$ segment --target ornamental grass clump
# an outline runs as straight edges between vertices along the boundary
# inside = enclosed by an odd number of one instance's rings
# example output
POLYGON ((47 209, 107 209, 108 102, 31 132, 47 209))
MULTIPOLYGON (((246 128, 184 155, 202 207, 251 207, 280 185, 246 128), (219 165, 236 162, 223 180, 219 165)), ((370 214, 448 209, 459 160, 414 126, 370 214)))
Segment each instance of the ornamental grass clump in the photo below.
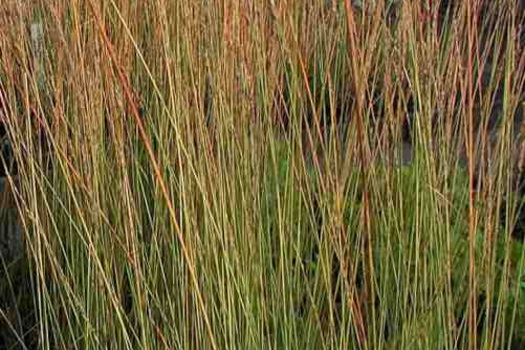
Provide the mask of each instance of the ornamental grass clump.
POLYGON ((519 348, 525 345, 525 260, 522 223, 522 141, 525 72, 523 4, 516 0, 447 2, 377 1, 358 5, 350 1, 206 3, 195 1, 38 1, 9 3, 0 12, 0 118, 12 153, 2 156, 2 166, 18 216, 23 252, 15 268, 7 258, 1 261, 0 348, 224 349, 277 348, 436 349, 519 348))

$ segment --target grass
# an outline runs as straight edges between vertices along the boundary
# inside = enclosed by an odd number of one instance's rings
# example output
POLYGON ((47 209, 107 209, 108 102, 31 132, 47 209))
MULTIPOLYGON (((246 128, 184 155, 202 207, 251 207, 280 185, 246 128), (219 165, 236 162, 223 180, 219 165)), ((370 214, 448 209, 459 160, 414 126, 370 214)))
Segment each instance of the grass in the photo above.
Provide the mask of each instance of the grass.
POLYGON ((220 3, 157 1, 57 1, 10 2, 0 13, 0 114, 16 163, 16 171, 3 162, 24 235, 25 258, 1 264, 0 348, 227 349, 231 348, 472 349, 517 349, 525 345, 525 248, 522 235, 521 136, 524 102, 523 8, 519 1, 442 2, 377 1, 375 6, 344 1, 220 3), (409 142, 413 148, 413 160, 402 166, 402 149, 409 142))

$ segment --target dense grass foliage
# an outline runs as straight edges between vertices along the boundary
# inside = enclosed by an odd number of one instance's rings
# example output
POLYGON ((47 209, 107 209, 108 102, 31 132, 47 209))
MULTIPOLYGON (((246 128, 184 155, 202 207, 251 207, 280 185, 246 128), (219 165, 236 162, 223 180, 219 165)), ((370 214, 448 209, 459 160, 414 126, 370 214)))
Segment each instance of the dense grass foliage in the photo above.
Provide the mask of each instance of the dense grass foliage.
POLYGON ((0 210, 16 208, 23 233, 24 257, 0 260, 0 348, 205 349, 301 348, 370 349, 517 349, 525 347, 525 251, 522 222, 522 125, 525 102, 525 10, 521 1, 261 1, 257 2, 219 1, 36 0, 7 2, 0 10, 0 119, 12 151, 1 159, 11 202, 0 210))

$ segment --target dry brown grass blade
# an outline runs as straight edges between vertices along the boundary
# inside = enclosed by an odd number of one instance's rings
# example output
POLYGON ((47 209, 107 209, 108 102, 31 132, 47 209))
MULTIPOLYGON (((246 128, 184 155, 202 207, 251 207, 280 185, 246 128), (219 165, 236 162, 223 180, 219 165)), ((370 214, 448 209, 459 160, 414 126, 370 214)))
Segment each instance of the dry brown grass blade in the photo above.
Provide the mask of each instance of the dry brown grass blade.
MULTIPOLYGON (((364 109, 364 93, 363 78, 360 74, 359 64, 358 60, 361 61, 361 53, 357 46, 357 39, 358 35, 352 6, 349 0, 345 0, 345 5, 348 35, 350 60, 353 74, 354 91, 357 101, 352 111, 357 111, 357 115, 354 116, 356 120, 357 134, 359 145, 359 151, 360 163, 363 179, 363 206, 361 214, 361 218, 365 232, 364 249, 364 255, 366 258, 365 266, 366 284, 366 291, 365 296, 371 297, 373 288, 371 238, 370 207, 368 181, 368 170, 370 162, 368 144, 366 138, 363 113, 364 109)), ((368 336, 364 321, 365 320, 360 309, 356 307, 354 311, 357 314, 358 338, 365 349, 368 348, 367 336, 368 336)), ((350 296, 350 303, 354 307, 353 294, 351 291, 350 296)))

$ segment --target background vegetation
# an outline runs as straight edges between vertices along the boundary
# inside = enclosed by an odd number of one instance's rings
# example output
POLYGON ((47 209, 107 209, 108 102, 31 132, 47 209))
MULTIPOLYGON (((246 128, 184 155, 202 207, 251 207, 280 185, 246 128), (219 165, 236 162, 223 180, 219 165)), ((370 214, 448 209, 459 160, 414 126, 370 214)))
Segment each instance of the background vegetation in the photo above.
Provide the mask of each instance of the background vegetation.
POLYGON ((525 346, 525 259, 521 221, 521 122, 523 118, 525 67, 523 2, 514 0, 445 2, 441 1, 219 1, 34 0, 5 2, 0 9, 0 115, 16 166, 2 156, 12 205, 18 210, 25 253, 16 260, 1 259, 0 348, 223 349, 231 348, 472 349, 521 348, 525 346))

